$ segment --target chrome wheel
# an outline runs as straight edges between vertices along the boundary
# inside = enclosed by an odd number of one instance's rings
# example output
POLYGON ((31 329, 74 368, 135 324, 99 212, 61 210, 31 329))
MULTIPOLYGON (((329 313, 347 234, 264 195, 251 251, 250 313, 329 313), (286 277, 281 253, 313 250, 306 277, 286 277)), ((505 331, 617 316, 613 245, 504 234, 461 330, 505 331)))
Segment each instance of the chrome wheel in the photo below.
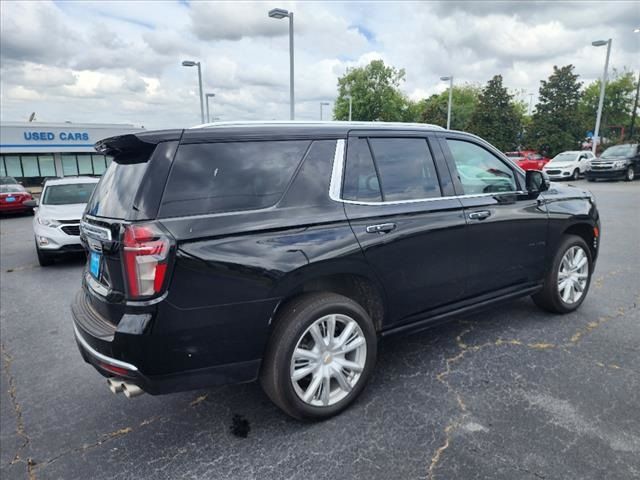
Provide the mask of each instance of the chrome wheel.
POLYGON ((579 301, 582 297, 586 288, 589 274, 589 264, 587 255, 581 246, 574 245, 566 251, 560 263, 557 282, 558 282, 558 290, 560 297, 565 304, 573 304, 579 301))
POLYGON ((633 167, 629 167, 627 171, 627 181, 633 181, 635 177, 635 172, 633 167))
POLYGON ((342 314, 325 315, 314 322, 303 334, 298 341, 292 356, 290 368, 290 378, 297 396, 304 402, 313 406, 329 406, 335 404, 347 396, 358 382, 364 369, 367 355, 367 346, 365 337, 361 328, 353 318, 342 314))

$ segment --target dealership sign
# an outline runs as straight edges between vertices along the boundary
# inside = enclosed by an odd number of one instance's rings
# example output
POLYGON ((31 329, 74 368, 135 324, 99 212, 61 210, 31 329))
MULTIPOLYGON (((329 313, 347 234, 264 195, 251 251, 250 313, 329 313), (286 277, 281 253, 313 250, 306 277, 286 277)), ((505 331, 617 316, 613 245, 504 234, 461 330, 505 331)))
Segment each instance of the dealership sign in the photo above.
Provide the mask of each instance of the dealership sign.
POLYGON ((51 131, 24 131, 23 134, 24 140, 29 142, 34 141, 51 141, 58 140, 63 142, 70 141, 89 141, 89 133, 85 132, 73 132, 63 131, 55 133, 51 131))

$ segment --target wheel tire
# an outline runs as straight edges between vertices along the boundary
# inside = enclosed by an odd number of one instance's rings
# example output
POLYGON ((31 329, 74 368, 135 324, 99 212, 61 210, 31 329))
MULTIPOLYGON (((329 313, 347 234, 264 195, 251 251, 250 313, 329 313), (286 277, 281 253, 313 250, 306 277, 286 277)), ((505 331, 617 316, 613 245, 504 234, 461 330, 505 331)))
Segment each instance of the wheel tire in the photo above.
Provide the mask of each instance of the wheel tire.
POLYGON ((590 182, 595 182, 595 178, 587 177, 587 181, 590 182))
POLYGON ((352 403, 363 390, 371 375, 376 361, 377 351, 377 337, 373 323, 366 311, 356 302, 344 296, 332 293, 308 293, 300 296, 285 305, 276 317, 275 326, 271 334, 263 361, 259 380, 263 389, 270 399, 287 414, 300 420, 322 420, 336 415, 352 403), (317 320, 332 314, 344 314, 357 322, 366 342, 366 355, 363 369, 351 391, 335 404, 326 406, 313 406, 303 401, 295 391, 290 372, 293 352, 309 327, 317 320))
POLYGON ((576 168, 573 173, 571 179, 575 181, 579 180, 580 176, 580 173, 578 168, 576 168))
POLYGON ((36 250, 39 263, 40 266, 43 267, 49 266, 53 264, 54 262, 53 258, 48 254, 44 252, 43 252, 38 248, 36 243, 36 250))
POLYGON ((587 296, 591 280, 593 269, 593 265, 591 252, 586 242, 581 237, 574 235, 565 235, 562 240, 544 280, 544 286, 540 291, 532 296, 533 300, 538 307, 550 312, 563 314, 577 310, 587 296), (575 303, 566 303, 561 297, 558 288, 558 276, 561 262, 566 252, 574 246, 580 247, 584 252, 586 256, 588 264, 588 274, 582 295, 575 303))
POLYGON ((630 182, 634 180, 635 176, 635 172, 633 166, 629 166, 626 172, 625 177, 625 181, 630 182))

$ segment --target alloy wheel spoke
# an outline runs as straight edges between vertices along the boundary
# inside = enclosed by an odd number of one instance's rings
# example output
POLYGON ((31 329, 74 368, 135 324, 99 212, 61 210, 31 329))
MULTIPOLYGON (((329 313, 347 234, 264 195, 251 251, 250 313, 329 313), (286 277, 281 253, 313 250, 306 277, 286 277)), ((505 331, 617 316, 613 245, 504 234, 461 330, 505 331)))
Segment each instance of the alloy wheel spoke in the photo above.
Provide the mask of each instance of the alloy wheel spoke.
POLYGON ((563 291, 562 298, 562 299, 566 304, 567 302, 568 304, 571 293, 571 283, 569 282, 568 281, 563 291))
POLYGON ((337 369, 333 369, 333 377, 335 378, 339 385, 342 390, 346 392, 350 392, 352 390, 352 386, 351 385, 341 370, 337 369))
POLYGON ((327 330, 326 343, 327 345, 331 345, 334 342, 336 319, 335 315, 331 315, 327 320, 327 327, 326 332, 327 330))
POLYGON ((345 354, 350 352, 356 349, 365 343, 364 337, 358 336, 340 349, 340 353, 345 354))
POLYGON ((309 332, 314 340, 317 347, 322 347, 326 346, 323 335, 322 334, 318 325, 319 324, 313 324, 309 330, 309 332))
POLYGON ((324 406, 326 406, 329 404, 330 394, 330 376, 328 375, 324 375, 323 377, 322 388, 321 399, 324 406))
POLYGON ((344 368, 353 372, 358 373, 363 371, 363 367, 358 364, 358 363, 344 359, 345 358, 336 358, 335 360, 337 364, 344 368))
POLYGON ((582 258, 576 265, 576 269, 579 270, 583 268, 587 263, 587 259, 586 257, 582 257, 582 258))
POLYGON ((315 371, 317 367, 318 366, 314 364, 310 364, 295 370, 292 376, 293 381, 298 381, 306 377, 315 371))
POLYGON ((351 334, 355 328, 355 322, 349 322, 342 332, 338 338, 335 343, 335 346, 339 348, 342 347, 349 338, 351 334))
POLYGON ((294 350, 293 359, 295 361, 302 360, 306 360, 314 362, 319 360, 320 356, 316 352, 298 347, 294 350))
POLYGON ((315 373, 312 380, 307 388, 304 393, 303 400, 308 403, 313 399, 314 399, 320 386, 322 383, 323 377, 319 373, 315 373))

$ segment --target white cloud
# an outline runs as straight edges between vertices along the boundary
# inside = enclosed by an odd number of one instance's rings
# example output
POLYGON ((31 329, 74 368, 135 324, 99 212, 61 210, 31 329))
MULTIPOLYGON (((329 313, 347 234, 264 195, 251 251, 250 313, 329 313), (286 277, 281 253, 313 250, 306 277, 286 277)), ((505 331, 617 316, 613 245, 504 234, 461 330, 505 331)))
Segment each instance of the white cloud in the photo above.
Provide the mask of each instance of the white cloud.
POLYGON ((611 67, 637 67, 640 35, 631 33, 637 18, 637 2, 587 3, 576 8, 574 3, 554 2, 541 6, 527 2, 426 2, 364 3, 268 1, 264 2, 87 2, 0 2, 0 65, 3 120, 23 119, 36 108, 39 120, 131 122, 153 128, 190 126, 200 121, 197 69, 181 67, 182 59, 201 60, 205 92, 214 92, 213 112, 224 120, 288 118, 289 84, 288 21, 267 18, 269 8, 280 7, 295 11, 296 111, 298 119, 318 119, 320 101, 334 102, 339 78, 350 67, 363 65, 381 57, 387 64, 406 69, 405 91, 414 101, 447 88, 438 77, 453 73, 456 83, 483 84, 495 74, 502 74, 507 87, 528 101, 528 92, 537 93, 540 81, 550 75, 553 65, 573 64, 584 82, 600 77, 605 51, 590 46, 592 39, 614 38, 611 67))

